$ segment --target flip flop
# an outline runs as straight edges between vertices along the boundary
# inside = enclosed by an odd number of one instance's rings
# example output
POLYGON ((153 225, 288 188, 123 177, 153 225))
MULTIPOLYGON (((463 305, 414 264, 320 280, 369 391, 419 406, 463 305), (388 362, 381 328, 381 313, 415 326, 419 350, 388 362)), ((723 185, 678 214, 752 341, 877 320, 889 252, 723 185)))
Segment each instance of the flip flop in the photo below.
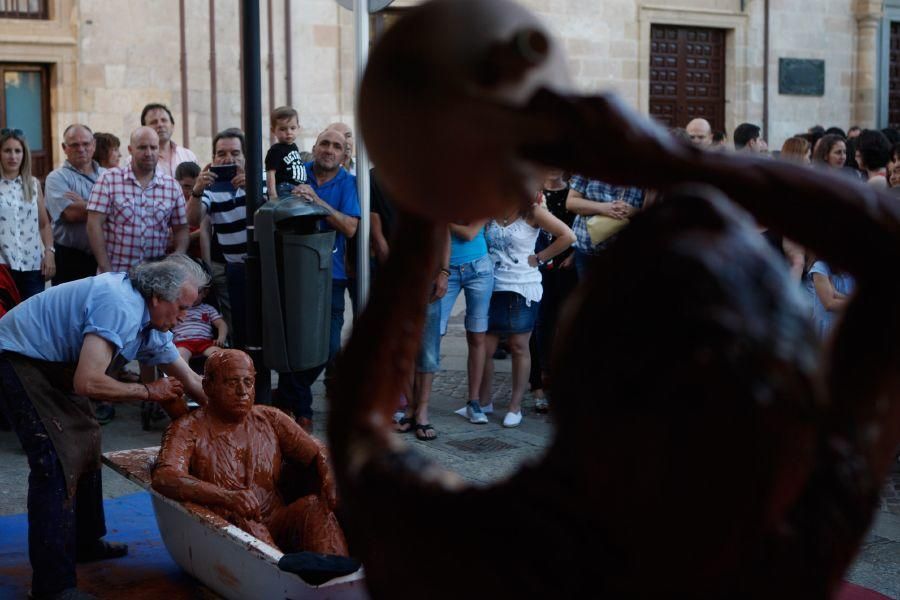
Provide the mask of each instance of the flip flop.
POLYGON ((406 417, 404 416, 395 423, 395 432, 400 433, 407 433, 413 430, 416 425, 414 417, 406 417))
POLYGON ((432 436, 429 437, 427 432, 431 431, 434 432, 434 427, 430 424, 415 424, 414 428, 416 438, 422 441, 433 441, 437 437, 436 433, 432 436))

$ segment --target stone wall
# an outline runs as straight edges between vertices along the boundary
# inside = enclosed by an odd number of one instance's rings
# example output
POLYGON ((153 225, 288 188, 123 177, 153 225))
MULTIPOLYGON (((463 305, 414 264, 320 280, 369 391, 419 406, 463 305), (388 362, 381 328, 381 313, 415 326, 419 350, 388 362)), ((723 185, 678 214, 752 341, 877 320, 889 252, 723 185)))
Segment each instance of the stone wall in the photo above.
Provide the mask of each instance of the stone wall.
MULTIPOLYGON (((54 143, 65 125, 77 119, 126 139, 137 124, 141 107, 148 101, 168 103, 176 117, 175 141, 184 142, 182 123, 188 121, 188 144, 203 161, 210 157, 214 122, 210 75, 209 1, 187 0, 185 14, 189 111, 182 115, 178 0, 143 3, 127 0, 112 5, 104 0, 50 0, 53 18, 49 23, 0 20, 0 60, 51 63, 54 143)), ((564 41, 574 82, 584 92, 614 90, 644 113, 648 106, 649 27, 653 22, 721 27, 727 30, 726 123, 730 129, 742 121, 763 122, 763 0, 746 0, 743 12, 740 0, 521 0, 543 18, 552 33, 564 41)), ((769 89, 770 146, 778 148, 785 138, 814 124, 847 126, 858 119, 871 126, 874 116, 872 76, 876 62, 873 39, 859 37, 858 15, 879 13, 880 0, 819 0, 814 6, 795 0, 771 0, 771 38, 769 89), (778 57, 819 58, 826 60, 826 90, 824 98, 778 95, 778 57)), ((291 3, 292 102, 301 115, 303 133, 299 145, 309 149, 317 133, 333 120, 352 122, 355 77, 353 15, 330 0, 305 0, 291 3)), ((215 0, 215 119, 218 129, 241 124, 239 0, 215 0)), ((260 1, 262 30, 262 102, 264 111, 287 102, 284 0, 260 1), (269 99, 268 5, 273 7, 273 38, 274 96, 269 99)), ((414 6, 419 0, 396 0, 394 7, 414 6)))

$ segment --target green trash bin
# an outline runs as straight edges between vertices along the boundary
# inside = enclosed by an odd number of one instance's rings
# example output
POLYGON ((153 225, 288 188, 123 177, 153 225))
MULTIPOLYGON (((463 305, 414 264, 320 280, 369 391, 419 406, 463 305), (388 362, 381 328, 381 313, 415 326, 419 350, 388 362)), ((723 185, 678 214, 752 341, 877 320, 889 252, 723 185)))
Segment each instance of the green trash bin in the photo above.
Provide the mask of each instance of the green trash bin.
POLYGON ((323 365, 328 361, 330 332, 332 289, 332 257, 335 235, 334 231, 320 232, 317 225, 329 213, 318 205, 296 198, 284 198, 268 202, 258 209, 254 219, 255 235, 260 252, 263 359, 266 366, 279 372, 299 371, 323 365))

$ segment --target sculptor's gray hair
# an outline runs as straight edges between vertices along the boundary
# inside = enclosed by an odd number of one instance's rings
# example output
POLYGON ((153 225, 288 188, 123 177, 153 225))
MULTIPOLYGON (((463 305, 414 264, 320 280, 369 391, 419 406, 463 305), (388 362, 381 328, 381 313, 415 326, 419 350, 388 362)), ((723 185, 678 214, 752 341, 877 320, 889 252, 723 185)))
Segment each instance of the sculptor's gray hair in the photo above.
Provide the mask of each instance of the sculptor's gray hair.
POLYGON ((154 296, 165 301, 172 302, 176 301, 184 284, 188 282, 193 283, 198 289, 209 286, 210 277, 196 261, 182 254, 174 254, 157 261, 138 264, 130 269, 129 275, 132 285, 147 301, 154 296))

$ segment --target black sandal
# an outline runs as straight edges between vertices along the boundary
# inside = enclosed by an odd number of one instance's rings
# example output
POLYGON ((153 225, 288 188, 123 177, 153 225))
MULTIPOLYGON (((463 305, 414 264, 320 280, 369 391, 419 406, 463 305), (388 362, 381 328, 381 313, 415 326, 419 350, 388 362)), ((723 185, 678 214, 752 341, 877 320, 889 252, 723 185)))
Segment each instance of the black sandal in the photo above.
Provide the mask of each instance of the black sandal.
POLYGON ((433 441, 437 436, 436 434, 428 438, 427 431, 435 431, 433 426, 430 424, 417 424, 414 426, 415 430, 415 435, 418 440, 425 441, 433 441))

